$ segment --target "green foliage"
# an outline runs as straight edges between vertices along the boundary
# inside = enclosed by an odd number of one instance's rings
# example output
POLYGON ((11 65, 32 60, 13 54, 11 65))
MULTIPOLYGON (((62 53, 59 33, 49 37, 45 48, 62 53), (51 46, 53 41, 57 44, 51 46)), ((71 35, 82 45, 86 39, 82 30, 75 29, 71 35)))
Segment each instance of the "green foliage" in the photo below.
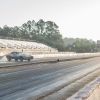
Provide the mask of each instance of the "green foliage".
POLYGON ((67 48, 68 45, 72 45, 73 43, 79 39, 80 38, 74 38, 76 39, 72 38, 66 38, 66 36, 63 40, 64 42, 64 44, 67 48))
POLYGON ((66 38, 62 39, 62 35, 60 33, 58 28, 60 28, 56 25, 57 24, 51 21, 46 21, 48 22, 43 21, 43 19, 41 19, 37 22, 33 21, 35 20, 30 21, 30 20, 26 23, 22 24, 22 26, 20 27, 17 26, 13 27, 9 27, 6 25, 2 28, 0 28, 0 36, 9 37, 24 39, 36 40, 37 41, 45 44, 50 46, 54 48, 56 48, 60 51, 64 51, 79 52, 94 52, 98 49, 96 49, 96 44, 95 42, 91 40, 83 39, 75 38, 77 39, 71 38, 66 38))
POLYGON ((85 39, 78 39, 74 42, 73 43, 73 44, 67 46, 67 51, 73 51, 79 53, 85 53, 96 52, 97 50, 96 43, 94 41, 85 39))
POLYGON ((54 22, 50 21, 45 22, 41 19, 37 22, 33 21, 35 20, 31 21, 30 20, 26 23, 22 24, 22 26, 20 27, 14 26, 16 27, 9 27, 6 25, 2 28, 4 29, 0 28, 0 36, 12 37, 15 38, 28 39, 35 40, 39 42, 41 42, 50 46, 56 48, 60 51, 64 51, 65 49, 65 47, 63 41, 62 36, 59 31, 58 28, 59 28, 54 22))

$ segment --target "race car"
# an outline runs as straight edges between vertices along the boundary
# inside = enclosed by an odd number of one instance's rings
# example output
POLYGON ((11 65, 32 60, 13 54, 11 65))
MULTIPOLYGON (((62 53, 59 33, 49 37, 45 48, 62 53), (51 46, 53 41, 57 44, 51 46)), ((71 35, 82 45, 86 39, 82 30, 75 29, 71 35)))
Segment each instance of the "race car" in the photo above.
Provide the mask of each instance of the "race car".
POLYGON ((21 52, 12 52, 8 54, 7 53, 6 57, 8 61, 11 61, 11 59, 15 59, 15 61, 22 60, 20 61, 27 60, 29 61, 34 58, 33 57, 32 55, 21 52))

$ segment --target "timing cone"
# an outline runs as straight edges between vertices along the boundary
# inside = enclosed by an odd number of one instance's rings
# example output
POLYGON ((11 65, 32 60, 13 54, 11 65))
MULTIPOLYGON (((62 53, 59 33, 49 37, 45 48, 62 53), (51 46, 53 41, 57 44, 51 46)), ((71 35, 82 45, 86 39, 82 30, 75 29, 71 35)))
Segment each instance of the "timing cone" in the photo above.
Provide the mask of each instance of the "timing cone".
POLYGON ((57 59, 58 62, 61 60, 57 59))

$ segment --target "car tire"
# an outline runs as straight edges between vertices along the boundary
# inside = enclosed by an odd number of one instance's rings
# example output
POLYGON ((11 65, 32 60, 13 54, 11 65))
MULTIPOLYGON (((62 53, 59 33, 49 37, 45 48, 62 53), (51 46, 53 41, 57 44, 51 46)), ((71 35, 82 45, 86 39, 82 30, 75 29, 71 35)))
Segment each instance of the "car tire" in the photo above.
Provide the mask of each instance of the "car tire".
POLYGON ((30 59, 27 60, 30 61, 30 59))
POLYGON ((23 57, 20 57, 20 60, 23 61, 23 57))
POLYGON ((11 57, 7 57, 7 60, 10 61, 11 61, 11 57))

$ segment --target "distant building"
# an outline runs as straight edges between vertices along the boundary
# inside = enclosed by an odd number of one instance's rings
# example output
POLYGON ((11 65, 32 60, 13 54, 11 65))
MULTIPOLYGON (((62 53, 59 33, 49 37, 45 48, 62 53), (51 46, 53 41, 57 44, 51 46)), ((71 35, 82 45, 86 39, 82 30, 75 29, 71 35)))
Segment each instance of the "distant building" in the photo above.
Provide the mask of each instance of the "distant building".
POLYGON ((97 40, 97 47, 100 47, 100 40, 97 40))
POLYGON ((99 52, 100 50, 100 40, 97 40, 97 48, 99 52))

